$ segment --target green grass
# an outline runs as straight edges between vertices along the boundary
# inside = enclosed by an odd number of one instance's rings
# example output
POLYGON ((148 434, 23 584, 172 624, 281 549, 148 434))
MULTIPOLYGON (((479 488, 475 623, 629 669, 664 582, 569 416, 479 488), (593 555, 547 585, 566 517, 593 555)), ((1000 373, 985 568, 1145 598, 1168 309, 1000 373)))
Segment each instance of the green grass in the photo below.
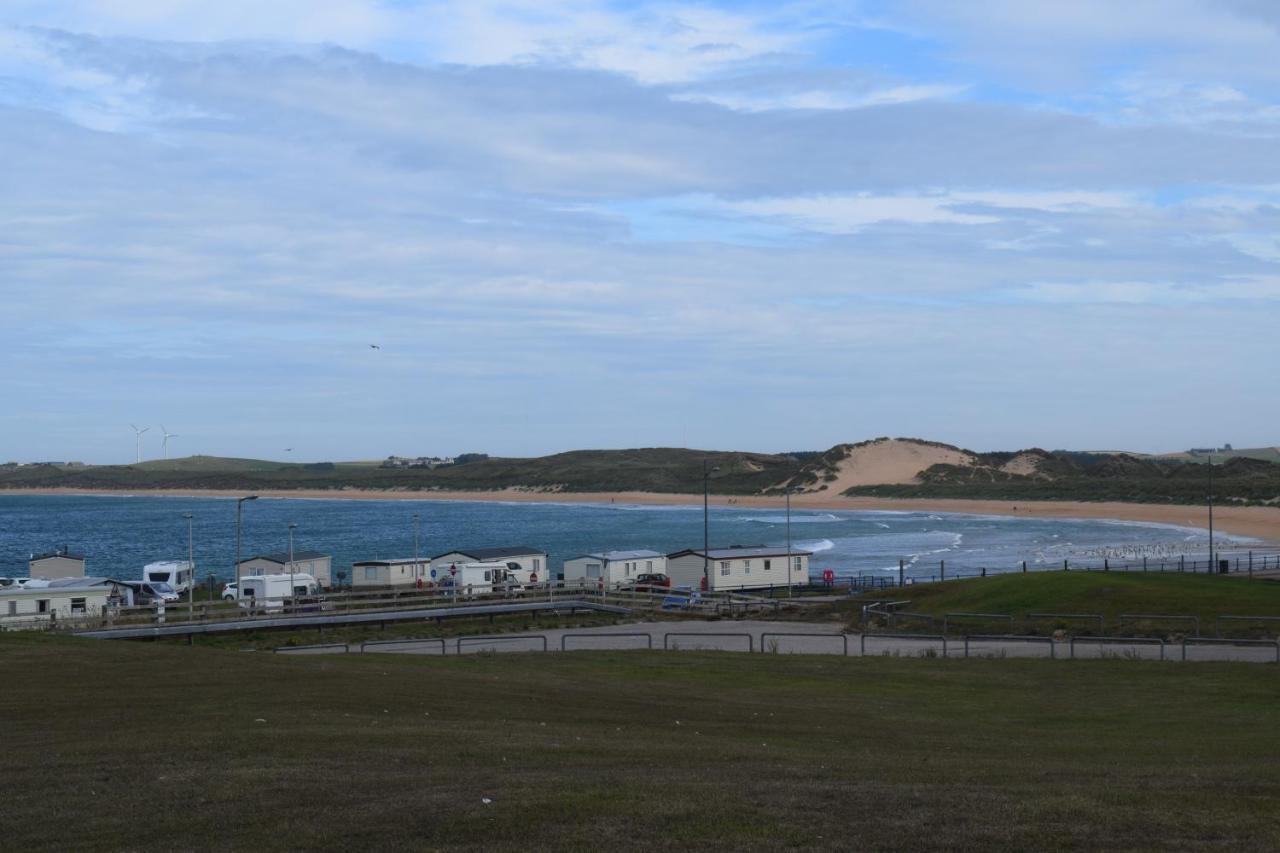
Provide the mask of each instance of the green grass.
MULTIPOLYGON (((1000 613, 1021 617, 1034 612, 1102 614, 1111 627, 1121 614, 1166 614, 1199 616, 1204 631, 1212 631, 1214 619, 1220 615, 1280 615, 1280 581, 1183 573, 1169 573, 1059 571, 1005 574, 912 586, 904 589, 859 596, 842 606, 851 612, 869 601, 890 597, 911 602, 903 609, 939 616, 960 612, 1000 613)), ((1277 628, 1268 629, 1273 636, 1277 628)), ((1082 628, 1084 623, 1071 623, 1082 628)), ((1178 625, 1171 621, 1166 627, 1178 625)))
POLYGON ((533 850, 1274 849, 1280 846, 1280 688, 1274 667, 1236 664, 1165 665, 1115 661, 967 661, 645 652, 473 656, 457 658, 386 656, 286 657, 165 646, 0 635, 0 716, 3 720, 1 846, 12 850, 329 849, 523 851, 533 850))

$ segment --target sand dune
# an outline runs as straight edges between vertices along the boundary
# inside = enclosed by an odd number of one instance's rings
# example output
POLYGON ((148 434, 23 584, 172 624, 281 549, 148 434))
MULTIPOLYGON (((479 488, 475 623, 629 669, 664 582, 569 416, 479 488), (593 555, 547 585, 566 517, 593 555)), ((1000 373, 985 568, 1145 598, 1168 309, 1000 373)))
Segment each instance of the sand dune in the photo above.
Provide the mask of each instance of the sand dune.
POLYGON ((902 439, 885 439, 851 447, 847 457, 838 463, 835 480, 826 482, 825 492, 839 494, 852 487, 859 486, 915 483, 920 472, 936 464, 971 465, 977 458, 969 452, 953 448, 902 439))

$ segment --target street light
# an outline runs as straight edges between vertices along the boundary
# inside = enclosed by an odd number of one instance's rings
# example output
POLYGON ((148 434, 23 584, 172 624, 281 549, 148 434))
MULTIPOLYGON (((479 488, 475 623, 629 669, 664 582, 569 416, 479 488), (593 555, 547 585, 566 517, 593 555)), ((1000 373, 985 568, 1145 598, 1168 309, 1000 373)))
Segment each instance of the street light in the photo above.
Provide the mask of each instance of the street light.
POLYGON ((791 498, 792 494, 801 490, 798 488, 790 487, 785 490, 786 502, 786 529, 787 553, 785 563, 787 569, 788 591, 788 598, 793 597, 792 563, 793 559, 792 554, 791 521, 790 516, 791 498))
POLYGON ((710 577, 709 544, 709 479, 711 474, 720 470, 719 466, 709 466, 708 460, 703 459, 704 501, 704 581, 703 588, 705 592, 711 592, 710 577))
POLYGON ((288 540, 289 544, 288 551, 289 564, 290 586, 290 601, 293 602, 296 596, 296 591, 294 575, 295 574, 293 540, 294 542, 294 531, 298 525, 289 522, 288 527, 288 540))
POLYGON ((1215 571, 1214 536, 1213 513, 1213 479, 1214 467, 1212 454, 1208 455, 1208 468, 1209 472, 1208 491, 1209 533, 1209 565, 1208 569, 1211 574, 1215 571))
POLYGON ((193 513, 185 513, 182 517, 188 521, 188 567, 189 587, 188 591, 189 613, 189 621, 194 620, 194 602, 195 568, 193 554, 193 513))
POLYGON ((242 505, 245 502, 259 499, 257 495, 251 495, 237 499, 236 518, 236 541, 235 564, 233 573, 237 583, 237 590, 239 590, 239 584, 241 580, 240 572, 241 552, 242 505))
POLYGON ((420 523, 421 519, 419 513, 414 513, 412 516, 414 523, 414 533, 413 562, 415 573, 415 581, 420 580, 422 575, 422 570, 419 561, 419 541, 420 523))

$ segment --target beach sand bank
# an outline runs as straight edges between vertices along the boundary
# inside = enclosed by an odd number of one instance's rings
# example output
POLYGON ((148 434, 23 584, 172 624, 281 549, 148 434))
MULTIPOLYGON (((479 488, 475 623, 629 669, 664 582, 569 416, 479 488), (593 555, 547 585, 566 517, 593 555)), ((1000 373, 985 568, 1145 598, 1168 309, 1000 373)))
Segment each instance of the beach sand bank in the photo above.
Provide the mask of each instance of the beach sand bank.
MULTIPOLYGON (((885 511, 944 512, 1036 518, 1081 518, 1149 522, 1199 528, 1208 527, 1208 509, 1202 506, 1100 502, 1043 501, 1014 503, 1007 501, 943 499, 886 499, 805 494, 792 497, 793 509, 821 509, 885 511)), ((662 494, 645 492, 567 493, 515 490, 469 492, 374 491, 352 490, 294 490, 257 492, 264 498, 434 501, 439 500, 673 505, 702 504, 702 494, 662 494)), ((1280 546, 1280 507, 1214 507, 1215 530, 1235 536, 1255 537, 1280 546)), ((4 494, 73 495, 115 495, 128 494, 232 498, 245 493, 236 491, 202 490, 136 490, 15 489, 0 491, 4 494)), ((780 507, 785 502, 779 497, 712 495, 711 502, 715 506, 780 507)))

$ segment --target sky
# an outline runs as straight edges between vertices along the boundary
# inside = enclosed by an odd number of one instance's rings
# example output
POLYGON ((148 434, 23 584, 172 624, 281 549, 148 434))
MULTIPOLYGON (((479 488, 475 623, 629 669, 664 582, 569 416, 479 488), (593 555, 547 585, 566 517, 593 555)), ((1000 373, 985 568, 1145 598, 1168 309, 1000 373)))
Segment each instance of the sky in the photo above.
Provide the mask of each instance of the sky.
POLYGON ((1280 306, 1280 6, 1267 0, 1023 0, 707 3, 580 0, 0 0, 0 446, 0 459, 130 462, 143 425, 146 458, 159 457, 165 428, 171 456, 199 453, 312 461, 474 452, 527 456, 579 448, 673 446, 764 451, 815 450, 881 435, 914 436, 984 450, 1029 447, 1157 451, 1280 443, 1276 324, 1280 306))

